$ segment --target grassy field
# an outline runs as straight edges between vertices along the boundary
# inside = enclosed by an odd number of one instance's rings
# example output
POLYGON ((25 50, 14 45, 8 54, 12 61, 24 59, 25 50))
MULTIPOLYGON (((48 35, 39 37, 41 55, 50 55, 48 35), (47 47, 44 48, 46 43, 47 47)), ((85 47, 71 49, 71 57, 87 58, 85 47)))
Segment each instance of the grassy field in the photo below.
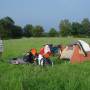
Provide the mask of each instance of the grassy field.
MULTIPOLYGON (((8 60, 13 57, 22 56, 25 51, 30 50, 28 49, 35 47, 33 48, 37 48, 38 52, 41 46, 42 48, 42 45, 47 43, 51 43, 55 45, 57 44, 61 44, 66 45, 80 38, 73 38, 67 37, 69 38, 28 38, 9 40, 5 40, 4 43, 4 51, 0 64, 0 90, 90 90, 90 62, 86 62, 79 64, 73 64, 73 65, 69 63, 62 63, 55 57, 51 59, 54 61, 54 66, 52 67, 44 67, 44 68, 39 66, 35 66, 30 64, 28 65, 12 65, 8 63, 8 60)), ((82 38, 80 39, 84 40, 90 44, 90 39, 88 38, 82 38)))

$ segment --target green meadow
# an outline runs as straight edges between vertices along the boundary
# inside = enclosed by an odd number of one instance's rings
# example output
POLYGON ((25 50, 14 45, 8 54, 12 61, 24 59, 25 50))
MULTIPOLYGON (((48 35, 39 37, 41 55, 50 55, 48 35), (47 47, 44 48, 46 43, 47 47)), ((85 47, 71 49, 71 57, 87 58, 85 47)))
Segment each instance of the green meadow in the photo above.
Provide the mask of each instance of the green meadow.
POLYGON ((59 44, 67 45, 76 40, 80 39, 85 41, 89 43, 90 45, 90 39, 88 38, 76 38, 68 37, 66 38, 28 38, 16 39, 4 40, 4 52, 0 61, 0 90, 90 90, 90 62, 85 62, 78 64, 71 64, 68 62, 62 62, 56 57, 51 57, 51 61, 52 60, 54 64, 53 67, 47 66, 49 67, 43 67, 36 65, 27 64, 19 65, 15 65, 9 64, 9 60, 14 57, 19 57, 23 56, 24 53, 32 48, 36 48, 39 53, 39 50, 43 45, 48 43, 56 45, 59 44))

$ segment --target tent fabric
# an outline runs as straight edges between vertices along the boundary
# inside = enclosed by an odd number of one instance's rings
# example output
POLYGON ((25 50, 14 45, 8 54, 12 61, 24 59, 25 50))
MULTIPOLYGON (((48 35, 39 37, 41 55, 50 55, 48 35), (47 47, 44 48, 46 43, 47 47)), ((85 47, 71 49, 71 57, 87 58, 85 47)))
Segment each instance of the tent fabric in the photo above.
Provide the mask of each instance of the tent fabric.
POLYGON ((78 45, 79 47, 82 51, 85 57, 86 55, 87 57, 87 52, 90 51, 90 47, 89 44, 82 40, 78 40, 71 45, 78 45))
POLYGON ((61 55, 60 59, 70 59, 74 51, 72 50, 74 49, 69 49, 67 46, 63 51, 61 55))
POLYGON ((89 43, 88 45, 85 41, 79 40, 78 40, 81 44, 83 48, 86 52, 90 51, 90 48, 89 43))
POLYGON ((85 41, 79 40, 78 41, 66 47, 61 53, 60 59, 69 59, 71 63, 80 62, 87 61, 85 60, 90 60, 90 47, 85 41))
POLYGON ((71 58, 70 57, 70 62, 73 63, 81 62, 85 61, 90 60, 90 50, 88 53, 87 51, 87 56, 84 56, 84 55, 80 53, 80 50, 78 45, 77 44, 74 48, 74 52, 71 58))

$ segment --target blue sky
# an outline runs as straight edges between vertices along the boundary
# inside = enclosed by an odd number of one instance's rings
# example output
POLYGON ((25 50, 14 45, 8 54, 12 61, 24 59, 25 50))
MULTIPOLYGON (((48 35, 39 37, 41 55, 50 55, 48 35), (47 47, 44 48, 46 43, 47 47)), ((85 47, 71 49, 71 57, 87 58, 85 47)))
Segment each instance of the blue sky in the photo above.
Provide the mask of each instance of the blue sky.
POLYGON ((16 23, 16 24, 20 24, 19 25, 23 26, 27 24, 38 25, 42 25, 46 31, 53 27, 55 27, 57 30, 60 22, 60 20, 65 19, 69 19, 71 21, 80 21, 84 18, 89 18, 90 20, 90 0, 0 0, 0 18, 2 18, 6 16, 10 16, 16 23))

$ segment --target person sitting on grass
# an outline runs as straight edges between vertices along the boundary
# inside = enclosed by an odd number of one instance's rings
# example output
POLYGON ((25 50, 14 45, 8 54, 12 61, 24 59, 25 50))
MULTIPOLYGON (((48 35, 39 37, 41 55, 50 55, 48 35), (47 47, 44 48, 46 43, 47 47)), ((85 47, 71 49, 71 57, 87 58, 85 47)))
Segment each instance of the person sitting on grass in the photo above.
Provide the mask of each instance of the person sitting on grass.
POLYGON ((37 51, 35 48, 33 48, 28 52, 27 53, 24 58, 25 61, 31 63, 36 63, 37 51))

